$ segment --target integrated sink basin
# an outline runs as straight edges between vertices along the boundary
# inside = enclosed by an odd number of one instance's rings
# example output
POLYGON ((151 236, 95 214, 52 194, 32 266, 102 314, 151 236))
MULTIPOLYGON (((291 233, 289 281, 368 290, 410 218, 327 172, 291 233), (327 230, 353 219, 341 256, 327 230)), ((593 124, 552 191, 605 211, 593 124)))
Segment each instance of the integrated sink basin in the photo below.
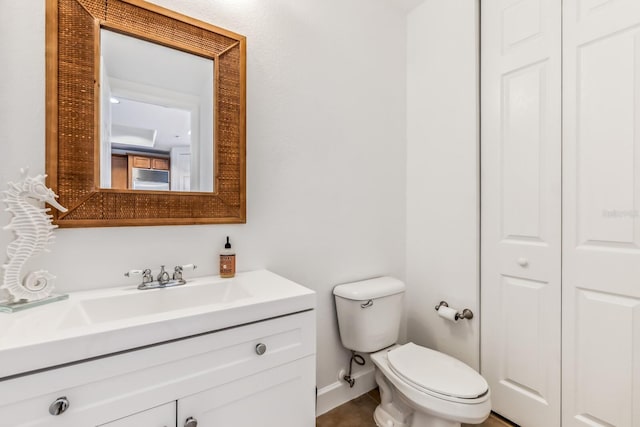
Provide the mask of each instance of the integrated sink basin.
POLYGON ((125 295, 97 298, 80 301, 77 307, 85 317, 88 323, 98 323, 163 313, 177 310, 192 309, 196 307, 210 305, 228 305, 249 298, 253 295, 240 284, 233 281, 224 281, 208 285, 172 287, 142 291, 136 290, 125 295))
POLYGON ((315 308, 315 292, 266 270, 238 274, 230 280, 214 276, 193 279, 181 286, 149 290, 139 290, 134 286, 70 293, 69 299, 16 313, 0 313, 0 379, 38 370, 152 345, 311 309, 315 308))

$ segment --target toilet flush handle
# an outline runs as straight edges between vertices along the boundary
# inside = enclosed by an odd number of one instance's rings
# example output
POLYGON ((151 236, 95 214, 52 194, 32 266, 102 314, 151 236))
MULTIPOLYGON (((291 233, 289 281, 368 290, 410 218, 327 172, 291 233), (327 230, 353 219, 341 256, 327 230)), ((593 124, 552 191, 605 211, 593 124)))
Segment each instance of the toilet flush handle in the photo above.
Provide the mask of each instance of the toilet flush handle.
POLYGON ((368 301, 360 305, 362 309, 370 307, 373 305, 373 301, 374 300, 370 299, 368 301))

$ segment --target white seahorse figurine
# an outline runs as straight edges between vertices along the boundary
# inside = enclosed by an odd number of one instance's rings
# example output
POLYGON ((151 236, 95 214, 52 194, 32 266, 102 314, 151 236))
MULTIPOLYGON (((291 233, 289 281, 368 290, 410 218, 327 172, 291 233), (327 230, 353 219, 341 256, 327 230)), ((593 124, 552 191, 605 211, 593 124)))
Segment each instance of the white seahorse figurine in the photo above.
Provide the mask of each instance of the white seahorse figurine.
POLYGON ((52 224, 52 216, 48 214, 50 208, 43 207, 45 202, 63 212, 68 211, 55 200, 58 196, 44 184, 46 175, 39 175, 35 177, 28 176, 28 170, 21 169, 22 181, 16 183, 8 182, 9 189, 1 192, 6 196, 3 200, 8 206, 6 210, 13 214, 11 221, 4 229, 13 231, 17 238, 7 246, 8 262, 1 267, 4 271, 2 289, 7 290, 10 295, 10 302, 31 301, 39 300, 48 297, 53 290, 55 277, 46 270, 42 270, 31 272, 21 281, 21 271, 29 258, 43 251, 47 251, 46 246, 54 240, 53 230, 58 227, 52 224), (37 206, 32 203, 36 202, 37 206))

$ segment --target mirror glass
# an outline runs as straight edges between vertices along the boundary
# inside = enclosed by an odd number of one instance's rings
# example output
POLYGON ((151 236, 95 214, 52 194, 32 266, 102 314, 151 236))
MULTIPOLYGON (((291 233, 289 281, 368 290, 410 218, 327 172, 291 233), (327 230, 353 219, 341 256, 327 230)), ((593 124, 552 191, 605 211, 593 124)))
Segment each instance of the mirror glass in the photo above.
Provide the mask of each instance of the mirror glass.
POLYGON ((214 192, 214 65, 212 60, 102 28, 100 38, 100 187, 123 190, 214 192))

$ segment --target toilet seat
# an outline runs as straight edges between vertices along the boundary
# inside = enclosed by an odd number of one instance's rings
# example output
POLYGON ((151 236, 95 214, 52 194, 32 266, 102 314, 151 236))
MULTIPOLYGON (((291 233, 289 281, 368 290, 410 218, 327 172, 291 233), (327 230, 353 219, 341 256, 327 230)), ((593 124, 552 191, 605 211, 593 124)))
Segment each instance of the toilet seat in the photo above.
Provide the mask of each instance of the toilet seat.
POLYGON ((389 367, 398 377, 414 388, 432 395, 440 396, 444 399, 451 398, 457 400, 476 399, 487 394, 488 390, 488 385, 485 379, 473 369, 461 361, 447 355, 412 343, 408 343, 388 351, 387 355, 389 367))

